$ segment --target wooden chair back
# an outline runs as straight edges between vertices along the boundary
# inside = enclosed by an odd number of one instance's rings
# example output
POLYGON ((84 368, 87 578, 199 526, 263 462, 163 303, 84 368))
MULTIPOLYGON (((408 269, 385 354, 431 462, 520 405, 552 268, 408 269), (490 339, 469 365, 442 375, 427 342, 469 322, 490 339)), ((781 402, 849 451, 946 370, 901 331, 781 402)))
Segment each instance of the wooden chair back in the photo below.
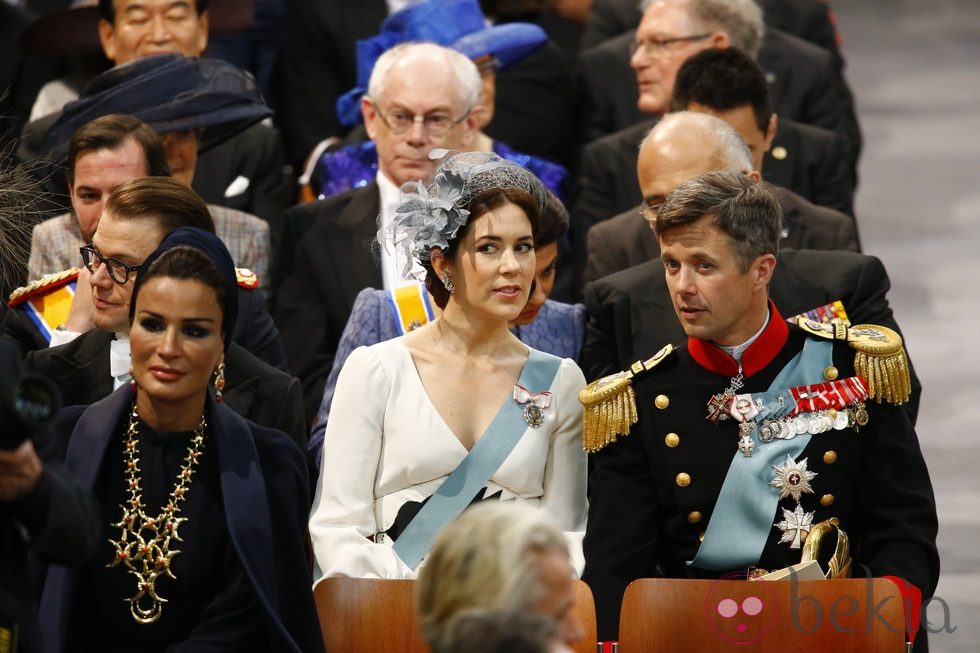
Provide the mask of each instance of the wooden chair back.
MULTIPOLYGON (((425 643, 418 628, 413 596, 414 580, 361 579, 337 577, 325 579, 315 586, 314 595, 324 641, 327 651, 370 651, 374 653, 429 653, 429 648, 425 643)), ((575 653, 595 653, 597 637, 596 616, 593 595, 588 585, 581 581, 575 581, 575 617, 584 632, 584 637, 572 647, 575 653)))
POLYGON ((896 653, 905 649, 904 616, 901 596, 896 584, 886 579, 865 579, 798 581, 778 581, 644 579, 633 582, 627 589, 622 604, 619 653, 726 651, 824 651, 836 653, 896 653))
POLYGON ((589 586, 581 580, 575 580, 575 599, 574 610, 575 616, 584 633, 583 638, 572 646, 574 653, 595 653, 597 641, 597 626, 595 605, 593 595, 589 586))
POLYGON ((428 653, 429 649, 417 628, 413 594, 414 580, 363 579, 338 577, 324 579, 315 586, 314 595, 326 650, 331 652, 412 653, 428 653))

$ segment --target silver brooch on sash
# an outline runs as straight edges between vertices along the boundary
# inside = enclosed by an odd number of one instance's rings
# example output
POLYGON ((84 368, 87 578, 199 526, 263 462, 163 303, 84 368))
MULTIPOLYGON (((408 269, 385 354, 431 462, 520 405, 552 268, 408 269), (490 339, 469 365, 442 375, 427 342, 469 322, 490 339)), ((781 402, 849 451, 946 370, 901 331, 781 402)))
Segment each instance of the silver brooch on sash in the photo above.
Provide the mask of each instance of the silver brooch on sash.
POLYGON ((810 482, 818 473, 807 470, 807 458, 797 462, 788 454, 784 465, 772 465, 774 472, 773 478, 770 482, 770 486, 780 490, 779 500, 791 497, 799 503, 802 493, 812 493, 813 489, 810 482))
POLYGON ((545 417, 544 412, 550 405, 551 392, 532 393, 519 384, 515 384, 513 396, 515 402, 519 405, 523 405, 523 416, 526 423, 533 428, 537 428, 543 424, 545 417))

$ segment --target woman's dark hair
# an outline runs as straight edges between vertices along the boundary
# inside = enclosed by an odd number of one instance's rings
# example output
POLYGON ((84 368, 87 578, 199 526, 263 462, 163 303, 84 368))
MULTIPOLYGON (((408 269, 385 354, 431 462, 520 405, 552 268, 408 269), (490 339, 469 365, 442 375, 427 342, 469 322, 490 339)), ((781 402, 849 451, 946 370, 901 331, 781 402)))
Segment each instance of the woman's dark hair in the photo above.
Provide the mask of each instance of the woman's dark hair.
POLYGON ((570 219, 566 208, 558 197, 546 189, 546 204, 540 218, 535 236, 535 249, 557 242, 568 231, 570 219))
POLYGON ((187 245, 180 245, 164 252, 145 270, 140 272, 140 282, 135 286, 130 306, 130 325, 134 320, 138 294, 147 282, 155 278, 169 278, 179 280, 192 280, 200 282, 214 291, 217 303, 222 313, 222 323, 219 328, 223 331, 229 317, 225 315, 225 283, 214 262, 204 252, 187 245))
MULTIPOLYGON (((536 245, 541 219, 541 211, 537 202, 531 194, 526 191, 516 188, 495 189, 484 191, 474 196, 464 208, 470 211, 469 219, 458 231, 455 237, 442 252, 443 257, 450 261, 455 259, 459 242, 465 237, 474 221, 480 217, 508 203, 515 204, 524 211, 530 221, 536 245)), ((430 260, 419 261, 426 271, 425 284, 427 289, 440 309, 444 309, 448 302, 450 294, 435 272, 430 260)))

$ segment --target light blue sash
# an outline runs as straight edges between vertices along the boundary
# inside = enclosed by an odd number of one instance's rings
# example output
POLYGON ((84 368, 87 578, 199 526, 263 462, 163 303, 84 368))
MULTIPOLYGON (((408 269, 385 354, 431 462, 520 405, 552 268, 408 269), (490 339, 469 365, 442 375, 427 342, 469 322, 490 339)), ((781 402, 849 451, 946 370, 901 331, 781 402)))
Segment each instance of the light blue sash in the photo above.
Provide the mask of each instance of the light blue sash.
MULTIPOLYGON (((695 557, 688 565, 702 569, 720 571, 737 569, 758 563, 773 526, 773 519, 779 502, 779 490, 770 486, 774 464, 784 464, 787 454, 796 459, 810 441, 811 434, 805 433, 790 439, 778 439, 768 443, 759 443, 757 422, 751 434, 757 445, 751 457, 735 454, 721 489, 703 540, 695 557)), ((832 342, 825 340, 807 339, 803 349, 780 372, 769 388, 770 396, 778 396, 785 389, 815 383, 814 379, 822 379, 822 371, 832 364, 832 342)), ((788 392, 783 395, 790 399, 782 412, 788 413, 795 406, 792 397, 788 392)), ((766 417, 777 417, 778 413, 768 413, 766 417)))
MULTIPOLYGON (((414 570, 429 550, 434 539, 442 527, 461 514, 509 455, 529 426, 525 421, 523 406, 508 398, 482 436, 463 460, 425 504, 399 536, 393 548, 404 563, 414 570)), ((563 359, 532 349, 519 377, 518 383, 532 392, 539 392, 549 389, 563 359)))

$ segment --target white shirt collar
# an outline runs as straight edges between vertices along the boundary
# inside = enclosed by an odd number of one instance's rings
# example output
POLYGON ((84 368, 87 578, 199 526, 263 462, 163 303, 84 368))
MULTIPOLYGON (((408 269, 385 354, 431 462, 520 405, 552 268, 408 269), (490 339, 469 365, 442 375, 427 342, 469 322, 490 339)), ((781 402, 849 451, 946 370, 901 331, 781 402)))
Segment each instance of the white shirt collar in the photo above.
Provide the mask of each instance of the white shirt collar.
POLYGON ((767 317, 762 326, 754 335, 745 342, 739 345, 733 346, 719 346, 719 348, 727 353, 740 365, 744 353, 747 349, 763 332, 768 324, 771 317, 771 311, 767 310, 767 317))

